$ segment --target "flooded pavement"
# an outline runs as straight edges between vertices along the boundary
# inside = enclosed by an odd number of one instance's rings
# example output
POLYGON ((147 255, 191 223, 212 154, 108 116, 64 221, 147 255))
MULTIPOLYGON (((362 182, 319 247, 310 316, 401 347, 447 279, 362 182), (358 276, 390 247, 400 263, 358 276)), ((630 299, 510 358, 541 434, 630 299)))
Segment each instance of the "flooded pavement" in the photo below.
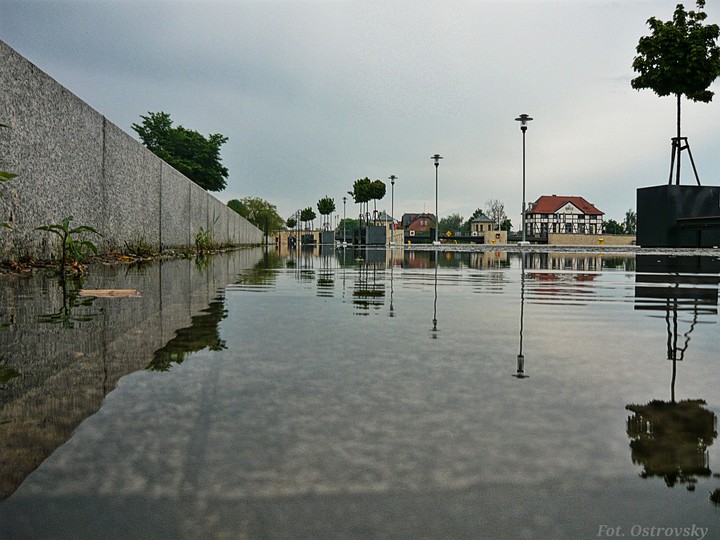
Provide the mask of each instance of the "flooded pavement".
POLYGON ((55 283, 39 276, 9 303, 15 316, 3 315, 3 338, 23 352, 36 340, 41 351, 1 364, 22 373, 1 383, 4 455, 25 455, 35 441, 55 440, 35 471, 0 506, 0 536, 14 538, 201 538, 595 538, 619 531, 627 537, 649 537, 652 528, 719 538, 718 509, 712 495, 720 486, 717 436, 720 260, 716 257, 622 254, 322 250, 285 255, 250 251, 217 259, 203 269, 181 260, 119 275, 90 275, 84 287, 138 289, 143 298, 97 298, 87 305, 64 303, 55 283))

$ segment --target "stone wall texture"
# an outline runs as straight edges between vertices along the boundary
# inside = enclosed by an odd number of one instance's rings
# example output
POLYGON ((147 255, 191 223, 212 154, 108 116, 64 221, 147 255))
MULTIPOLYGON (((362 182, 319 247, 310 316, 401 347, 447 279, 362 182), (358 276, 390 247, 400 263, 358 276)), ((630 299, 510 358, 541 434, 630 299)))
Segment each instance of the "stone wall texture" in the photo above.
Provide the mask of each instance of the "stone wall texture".
POLYGON ((0 260, 15 259, 26 255, 45 260, 57 253, 57 236, 35 230, 38 226, 59 223, 67 216, 73 216, 72 225, 88 225, 102 232, 103 238, 95 242, 101 252, 109 252, 144 243, 160 250, 193 246, 198 231, 212 231, 214 241, 221 244, 242 245, 260 244, 263 240, 263 232, 157 157, 126 133, 0 40, 0 123, 8 127, 0 129, 0 170, 16 173, 18 177, 3 184, 0 202, 0 222, 12 223, 13 229, 0 228, 0 260))
POLYGON ((626 235, 604 234, 601 235, 593 234, 548 233, 548 245, 584 246, 603 245, 635 245, 636 239, 636 235, 626 235))

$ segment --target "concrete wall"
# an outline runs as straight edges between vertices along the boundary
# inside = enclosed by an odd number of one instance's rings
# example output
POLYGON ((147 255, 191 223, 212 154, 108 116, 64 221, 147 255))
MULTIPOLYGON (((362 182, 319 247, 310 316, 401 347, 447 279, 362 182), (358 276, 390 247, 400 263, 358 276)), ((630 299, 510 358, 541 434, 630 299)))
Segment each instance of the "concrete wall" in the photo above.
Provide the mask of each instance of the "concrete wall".
POLYGON ((0 228, 0 259, 13 259, 25 255, 46 259, 56 252, 57 242, 54 236, 34 229, 38 226, 60 222, 66 216, 73 215, 73 225, 90 225, 105 235, 96 243, 102 251, 109 252, 142 241, 158 249, 192 246, 198 231, 212 229, 214 240, 219 243, 241 245, 262 243, 261 231, 154 155, 126 133, 1 41, 0 42, 0 123, 10 127, 0 129, 0 169, 18 174, 17 178, 5 184, 0 202, 0 221, 13 223, 14 231, 0 228))
POLYGON ((635 245, 636 238, 635 235, 624 235, 604 234, 600 235, 582 234, 554 233, 548 233, 548 245, 576 245, 580 246, 595 245, 635 245))

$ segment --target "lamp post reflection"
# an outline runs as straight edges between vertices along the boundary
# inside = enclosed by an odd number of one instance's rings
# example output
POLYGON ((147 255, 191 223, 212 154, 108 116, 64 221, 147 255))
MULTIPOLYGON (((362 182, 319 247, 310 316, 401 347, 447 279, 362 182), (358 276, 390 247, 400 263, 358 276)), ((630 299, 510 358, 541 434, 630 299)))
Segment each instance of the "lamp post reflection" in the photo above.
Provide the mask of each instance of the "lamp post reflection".
POLYGON ((438 339, 437 316, 437 304, 438 294, 437 290, 438 272, 438 252, 436 249, 434 252, 435 263, 434 274, 434 294, 433 313, 433 317, 432 321, 433 325, 431 332, 432 339, 438 339))
POLYGON ((394 232, 395 228, 394 219, 394 185, 397 178, 395 175, 391 175, 389 178, 391 181, 391 217, 390 215, 391 220, 390 245, 394 245, 394 232))
POLYGON ((394 266, 393 253, 390 249, 390 255, 389 259, 390 267, 390 300, 389 313, 389 317, 395 317, 394 304, 393 305, 394 285, 394 266))
POLYGON ((521 255, 521 298, 520 321, 519 344, 519 352, 517 356, 517 362, 516 373, 512 376, 520 379, 528 378, 529 376, 525 374, 525 361, 523 351, 523 341, 524 319, 524 301, 525 279, 525 255, 524 251, 521 255))

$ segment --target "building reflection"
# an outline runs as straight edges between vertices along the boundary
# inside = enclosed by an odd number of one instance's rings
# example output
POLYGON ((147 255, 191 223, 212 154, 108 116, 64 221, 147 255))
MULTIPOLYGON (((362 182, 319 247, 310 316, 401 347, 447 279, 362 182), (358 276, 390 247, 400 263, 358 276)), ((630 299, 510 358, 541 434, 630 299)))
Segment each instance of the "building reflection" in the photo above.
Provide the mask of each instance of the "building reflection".
MULTIPOLYGON (((480 252, 462 252, 442 251, 438 259, 439 266, 445 268, 470 268, 482 270, 493 269, 508 268, 510 264, 507 252, 494 251, 480 252)), ((402 258, 403 267, 415 269, 430 269, 434 268, 435 262, 435 251, 431 250, 425 251, 405 251, 402 258)))
POLYGON ((704 399, 691 399, 676 401, 675 394, 678 362, 685 360, 693 330, 705 315, 717 315, 720 263, 710 258, 645 255, 638 255, 635 292, 635 309, 662 314, 667 332, 665 356, 671 362, 670 401, 653 400, 646 404, 628 404, 625 409, 633 413, 627 420, 626 428, 630 443, 632 462, 643 467, 641 478, 662 477, 669 488, 681 483, 689 490, 694 490, 698 477, 709 477, 711 473, 708 448, 717 436, 717 418, 714 412, 708 410, 704 399))

